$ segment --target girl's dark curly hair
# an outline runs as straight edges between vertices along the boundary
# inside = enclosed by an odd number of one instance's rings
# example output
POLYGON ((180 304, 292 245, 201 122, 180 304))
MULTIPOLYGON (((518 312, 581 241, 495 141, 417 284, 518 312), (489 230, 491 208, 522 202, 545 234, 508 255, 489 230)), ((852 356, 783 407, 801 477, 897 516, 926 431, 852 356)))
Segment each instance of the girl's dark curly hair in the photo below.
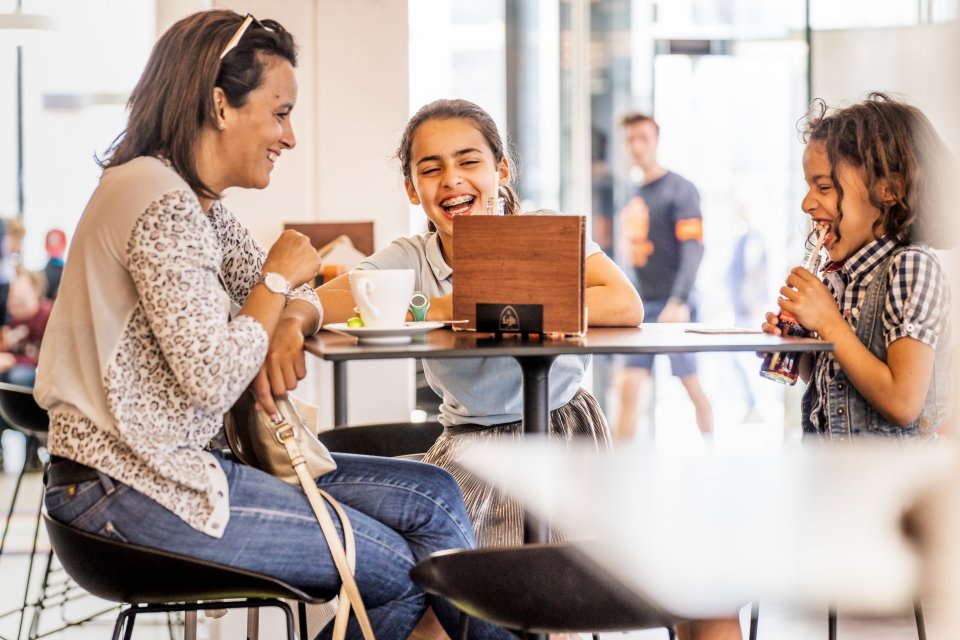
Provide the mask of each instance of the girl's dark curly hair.
POLYGON ((917 108, 878 92, 872 92, 864 101, 838 109, 829 109, 822 99, 814 101, 803 128, 803 138, 805 143, 819 143, 824 146, 831 168, 831 177, 838 194, 838 217, 835 228, 842 217, 843 190, 836 174, 841 163, 861 170, 871 204, 881 212, 873 230, 876 236, 881 228, 890 236, 901 242, 923 240, 934 246, 943 246, 947 239, 935 232, 935 221, 940 219, 941 191, 946 185, 945 177, 948 155, 944 144, 925 115, 917 108))

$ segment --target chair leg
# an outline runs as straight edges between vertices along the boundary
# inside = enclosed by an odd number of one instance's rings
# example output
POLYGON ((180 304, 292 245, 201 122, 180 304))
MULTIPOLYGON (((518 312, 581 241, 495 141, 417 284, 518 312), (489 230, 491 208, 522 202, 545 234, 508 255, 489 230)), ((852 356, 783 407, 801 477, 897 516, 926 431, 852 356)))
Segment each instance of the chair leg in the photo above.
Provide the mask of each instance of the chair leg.
POLYGON ((457 635, 457 640, 468 640, 470 619, 469 615, 465 612, 461 612, 458 624, 457 635))
POLYGON ((122 610, 118 615, 115 623, 112 638, 111 640, 119 640, 123 629, 124 623, 126 619, 126 611, 122 610))
POLYGON ((831 606, 828 612, 828 636, 829 640, 836 640, 837 628, 837 613, 835 607, 831 606))
POLYGON ((195 610, 185 611, 184 632, 184 640, 196 640, 197 636, 197 611, 195 610))
POLYGON ((128 621, 126 625, 126 629, 124 637, 124 640, 132 640, 133 628, 134 628, 137 611, 132 611, 128 617, 128 621))
POLYGON ((0 536, 0 556, 2 556, 5 547, 5 543, 15 509, 17 499, 21 486, 23 478, 26 472, 26 463, 21 470, 17 478, 4 526, 2 536, 0 536))
POLYGON ((304 602, 300 601, 298 604, 298 617, 300 633, 300 640, 309 640, 308 635, 308 626, 306 606, 304 602))
POLYGON ((26 580, 23 599, 17 633, 17 639, 21 635, 26 612, 29 602, 29 596, 35 557, 37 550, 39 538, 41 515, 44 497, 41 491, 40 504, 38 506, 36 514, 35 528, 31 550, 29 557, 26 580))
POLYGON ((671 640, 676 640, 676 633, 675 629, 673 625, 671 625, 666 627, 668 634, 668 639, 671 640))
POLYGON ((259 608, 253 607, 247 610, 247 640, 258 640, 259 636, 259 608))
POLYGON ((759 601, 754 601, 751 607, 751 611, 749 635, 749 640, 757 640, 759 611, 759 601))
POLYGON ((922 607, 919 600, 914 603, 914 610, 918 636, 918 640, 926 640, 925 624, 924 621, 922 607))
POLYGON ((46 567, 44 572, 39 595, 32 605, 33 611, 30 625, 28 633, 28 640, 36 639, 38 634, 41 615, 46 607, 50 585, 50 577, 53 560, 53 552, 51 549, 47 555, 46 567))

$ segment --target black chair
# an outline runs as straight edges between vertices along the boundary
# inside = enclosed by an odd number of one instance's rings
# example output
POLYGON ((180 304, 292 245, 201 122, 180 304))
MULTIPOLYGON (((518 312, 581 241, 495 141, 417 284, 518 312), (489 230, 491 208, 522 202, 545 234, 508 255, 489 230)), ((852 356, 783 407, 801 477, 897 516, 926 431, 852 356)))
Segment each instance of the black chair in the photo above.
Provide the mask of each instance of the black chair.
POLYGON ((442 432, 444 427, 437 422, 390 423, 340 427, 318 433, 318 437, 331 451, 343 453, 352 453, 388 457, 420 458, 433 444, 442 432))
MULTIPOLYGON (((32 388, 0 382, 0 417, 3 421, 4 425, 25 435, 27 439, 26 453, 23 466, 18 474, 0 541, 0 557, 3 553, 12 516, 14 512, 24 476, 30 471, 31 464, 39 446, 45 445, 49 428, 48 413, 34 401, 32 388)), ((39 533, 39 522, 40 506, 38 506, 36 513, 35 533, 39 533)))
MULTIPOLYGON (((927 639, 921 601, 915 601, 914 606, 914 617, 917 630, 918 640, 925 640, 927 639)), ((757 640, 759 616, 759 602, 753 602, 751 610, 751 617, 748 640, 757 640)), ((835 608, 831 606, 828 611, 828 640, 837 640, 837 613, 835 608)))
MULTIPOLYGON (((33 397, 33 388, 0 382, 0 416, 5 426, 21 433, 26 437, 26 447, 23 465, 16 479, 0 541, 0 562, 2 559, 25 475, 38 467, 39 460, 38 456, 39 448, 46 445, 49 423, 47 412, 37 404, 33 397)), ((20 615, 17 637, 22 630, 27 609, 31 606, 29 602, 29 596, 35 561, 38 551, 40 524, 43 497, 41 492, 40 500, 32 514, 34 518, 32 544, 29 554, 23 601, 19 607, 0 613, 0 619, 16 614, 20 615)), ((41 609, 46 594, 51 564, 51 554, 48 553, 41 597, 34 605, 39 604, 41 609)), ((58 599, 63 602, 70 591, 68 585, 59 585, 58 590, 58 599)), ((35 614, 33 626, 38 622, 35 614)))
POLYGON ((529 633, 594 633, 666 627, 671 639, 675 638, 673 626, 683 620, 631 591, 612 578, 570 543, 552 543, 505 548, 490 548, 439 552, 418 563, 411 572, 414 581, 427 592, 447 598, 464 612, 460 627, 461 638, 466 638, 469 625, 467 613, 514 631, 529 633))
POLYGON ((256 610, 260 607, 272 606, 280 608, 286 617, 287 639, 294 640, 294 626, 292 610, 281 598, 296 600, 299 604, 301 639, 306 637, 305 605, 322 603, 332 598, 336 593, 308 593, 272 577, 232 567, 155 549, 115 541, 68 526, 43 515, 52 547, 63 566, 78 584, 90 593, 105 600, 130 605, 119 614, 114 629, 113 640, 118 640, 123 631, 125 640, 131 639, 136 616, 143 613, 166 612, 184 612, 186 616, 185 640, 196 640, 196 611, 203 610, 246 608, 252 612, 253 625, 248 621, 248 638, 256 638, 256 610))

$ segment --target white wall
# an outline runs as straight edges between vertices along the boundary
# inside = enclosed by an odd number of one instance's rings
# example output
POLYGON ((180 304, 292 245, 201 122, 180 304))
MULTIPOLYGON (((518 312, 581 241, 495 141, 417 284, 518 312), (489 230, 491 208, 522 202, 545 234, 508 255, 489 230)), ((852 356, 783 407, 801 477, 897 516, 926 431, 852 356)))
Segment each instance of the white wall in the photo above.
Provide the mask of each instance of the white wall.
POLYGON ((925 112, 939 132, 948 142, 960 139, 960 121, 955 113, 960 95, 960 85, 956 78, 956 61, 960 59, 960 26, 954 25, 874 29, 858 29, 815 32, 812 40, 813 97, 823 98, 830 106, 862 99, 868 91, 877 90, 900 94, 925 112))
MULTIPOLYGON (((402 188, 399 168, 391 158, 408 115, 407 0, 253 0, 216 3, 239 12, 277 20, 293 33, 301 49, 297 73, 300 94, 292 117, 298 144, 293 151, 282 155, 267 189, 229 192, 224 202, 266 247, 280 234, 284 222, 309 221, 374 220, 377 248, 407 232, 409 211, 402 188)), ((356 424, 408 419, 415 397, 413 360, 351 363, 348 367, 349 421, 356 424)), ((297 394, 323 407, 322 425, 332 425, 332 366, 309 357, 311 371, 297 394)), ((203 6, 179 0, 187 12, 203 6)))

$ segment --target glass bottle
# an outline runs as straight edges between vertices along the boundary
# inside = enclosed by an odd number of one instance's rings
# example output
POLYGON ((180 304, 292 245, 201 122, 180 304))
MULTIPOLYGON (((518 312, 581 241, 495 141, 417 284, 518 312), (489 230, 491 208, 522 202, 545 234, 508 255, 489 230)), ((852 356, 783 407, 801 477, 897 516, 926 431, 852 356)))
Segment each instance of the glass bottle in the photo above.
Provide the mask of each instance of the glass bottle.
MULTIPOLYGON (((794 385, 798 377, 801 358, 804 352, 791 351, 789 352, 775 352, 767 353, 762 363, 760 370, 760 376, 788 385, 794 385)), ((794 316, 788 312, 782 310, 778 317, 781 335, 800 338, 810 337, 810 332, 801 326, 794 316)), ((819 271, 822 260, 822 254, 818 245, 816 250, 809 248, 805 251, 801 266, 819 278, 819 271)))

